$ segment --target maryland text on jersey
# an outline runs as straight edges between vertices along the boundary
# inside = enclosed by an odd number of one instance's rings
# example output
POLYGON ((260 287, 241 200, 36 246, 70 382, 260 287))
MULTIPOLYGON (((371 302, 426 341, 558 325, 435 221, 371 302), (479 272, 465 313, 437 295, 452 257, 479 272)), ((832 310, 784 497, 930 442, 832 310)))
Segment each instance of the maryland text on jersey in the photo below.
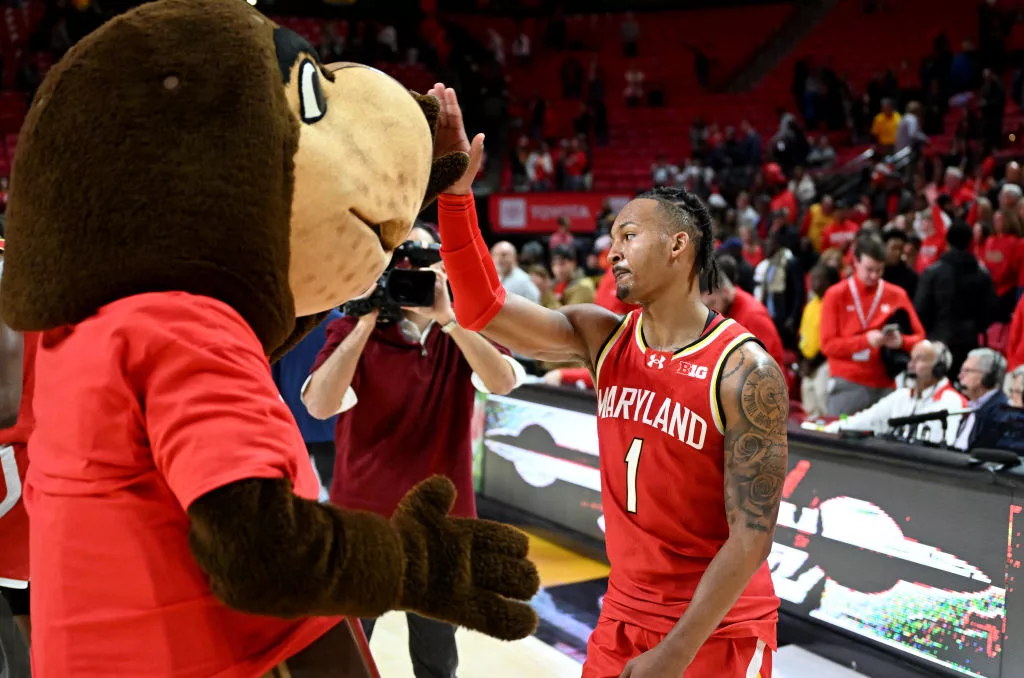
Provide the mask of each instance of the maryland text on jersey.
POLYGON ((613 385, 598 390, 598 418, 603 419, 613 419, 630 420, 655 428, 698 451, 704 447, 708 424, 702 417, 669 397, 662 396, 651 390, 613 385))

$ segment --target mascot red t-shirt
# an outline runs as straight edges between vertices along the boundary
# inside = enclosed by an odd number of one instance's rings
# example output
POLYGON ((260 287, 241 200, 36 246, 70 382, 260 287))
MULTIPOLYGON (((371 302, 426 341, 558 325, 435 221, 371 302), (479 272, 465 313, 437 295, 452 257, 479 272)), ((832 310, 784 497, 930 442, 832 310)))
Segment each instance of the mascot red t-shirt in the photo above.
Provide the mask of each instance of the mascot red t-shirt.
POLYGON ((299 497, 317 499, 319 487, 300 434, 273 381, 259 338, 237 312, 221 301, 178 292, 141 294, 115 301, 76 326, 44 332, 37 358, 37 379, 36 422, 25 494, 32 525, 31 550, 34 657, 46 657, 46 676, 109 677, 109 667, 102 662, 125 637, 144 638, 132 654, 132 666, 120 665, 120 676, 204 676, 251 678, 267 671, 335 626, 340 618, 309 617, 291 620, 244 614, 218 603, 189 549, 187 507, 198 497, 237 480, 248 478, 289 478, 299 497), (120 574, 109 578, 90 577, 91 586, 81 586, 83 563, 120 574), (70 406, 74 400, 92 402, 90 409, 70 406))

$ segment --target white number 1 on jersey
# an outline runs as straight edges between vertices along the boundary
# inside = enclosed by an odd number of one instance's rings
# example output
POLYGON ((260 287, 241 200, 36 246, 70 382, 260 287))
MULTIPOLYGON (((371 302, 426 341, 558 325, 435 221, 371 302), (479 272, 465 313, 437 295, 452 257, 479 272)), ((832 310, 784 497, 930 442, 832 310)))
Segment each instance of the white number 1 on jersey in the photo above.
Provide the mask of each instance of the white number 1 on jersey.
POLYGON ((630 446, 625 459, 627 466, 627 512, 637 514, 637 480, 638 468, 644 439, 634 438, 630 446))

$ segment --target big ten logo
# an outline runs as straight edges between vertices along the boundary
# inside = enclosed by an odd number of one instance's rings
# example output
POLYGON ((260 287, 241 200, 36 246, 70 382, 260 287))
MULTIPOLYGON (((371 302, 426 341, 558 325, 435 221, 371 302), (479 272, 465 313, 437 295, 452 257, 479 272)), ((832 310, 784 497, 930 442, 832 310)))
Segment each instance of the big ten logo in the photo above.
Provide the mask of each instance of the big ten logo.
POLYGON ((701 365, 697 365, 683 361, 680 361, 677 368, 677 374, 688 377, 701 380, 706 379, 708 375, 708 367, 701 365))

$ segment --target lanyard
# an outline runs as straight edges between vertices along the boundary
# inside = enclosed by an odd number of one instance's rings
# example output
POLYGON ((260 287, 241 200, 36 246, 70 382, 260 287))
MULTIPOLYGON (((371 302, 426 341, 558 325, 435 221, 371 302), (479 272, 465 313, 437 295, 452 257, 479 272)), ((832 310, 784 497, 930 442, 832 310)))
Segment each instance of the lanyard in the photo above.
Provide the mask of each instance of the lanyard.
POLYGON ((854 300, 855 308, 863 330, 867 330, 870 321, 878 308, 882 296, 884 281, 880 280, 870 309, 867 315, 865 315, 857 287, 852 277, 848 279, 849 287, 854 300))

